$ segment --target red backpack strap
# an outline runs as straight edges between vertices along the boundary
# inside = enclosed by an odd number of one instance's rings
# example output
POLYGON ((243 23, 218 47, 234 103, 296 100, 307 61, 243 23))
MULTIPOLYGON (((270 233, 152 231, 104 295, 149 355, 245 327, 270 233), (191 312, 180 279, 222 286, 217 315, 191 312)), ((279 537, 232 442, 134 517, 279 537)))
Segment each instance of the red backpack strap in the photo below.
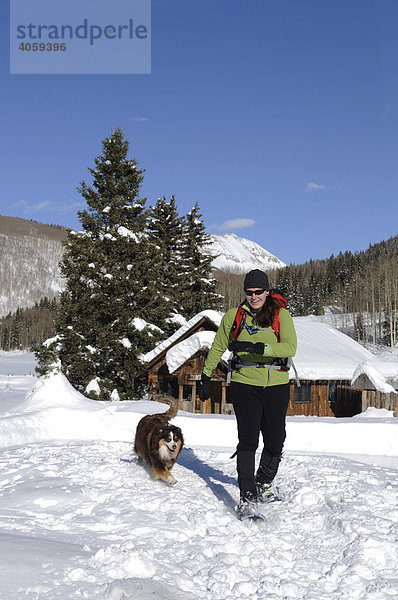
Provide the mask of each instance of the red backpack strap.
POLYGON ((276 336, 279 342, 279 331, 280 327, 279 312, 280 308, 287 308, 287 302, 285 298, 280 294, 276 292, 272 292, 271 291, 270 296, 278 301, 279 308, 275 311, 275 315, 274 320, 271 326, 274 331, 276 336))
POLYGON ((279 342, 279 330, 280 326, 279 313, 279 309, 280 311, 279 307, 275 312, 275 315, 274 320, 271 325, 272 329, 273 329, 278 340, 279 342))
POLYGON ((277 292, 272 291, 271 293, 270 291, 270 296, 278 301, 279 307, 280 308, 287 308, 287 301, 282 295, 277 292))
POLYGON ((247 311, 243 307, 243 303, 238 307, 234 322, 232 326, 231 333, 233 341, 236 341, 245 325, 247 311))

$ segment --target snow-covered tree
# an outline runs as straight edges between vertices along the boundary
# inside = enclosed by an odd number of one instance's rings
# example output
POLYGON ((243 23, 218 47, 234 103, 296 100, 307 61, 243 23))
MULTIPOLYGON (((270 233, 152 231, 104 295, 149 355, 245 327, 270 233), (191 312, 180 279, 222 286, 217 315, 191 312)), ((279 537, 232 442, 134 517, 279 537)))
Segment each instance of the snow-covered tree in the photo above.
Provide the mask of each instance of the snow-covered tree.
POLYGON ((179 317, 182 310, 181 301, 181 288, 182 280, 181 273, 183 220, 178 214, 174 195, 168 202, 165 197, 159 198, 156 203, 149 211, 148 230, 148 240, 155 249, 157 262, 156 267, 156 276, 158 280, 160 289, 168 306, 166 332, 169 336, 180 326, 179 317))
POLYGON ((215 309, 220 308, 222 298, 216 292, 217 281, 211 276, 211 267, 212 257, 203 253, 203 247, 209 243, 209 237, 205 232, 205 227, 199 211, 198 203, 195 203, 194 207, 185 217, 183 223, 182 248, 182 254, 180 270, 181 279, 180 292, 180 302, 183 308, 184 314, 187 318, 190 318, 199 312, 206 309, 215 309))
POLYGON ((56 337, 38 357, 41 371, 47 370, 49 361, 56 355, 63 371, 77 389, 100 399, 130 399, 136 388, 134 382, 140 366, 139 355, 149 350, 160 337, 165 303, 158 289, 154 268, 157 261, 145 230, 147 216, 145 208, 146 199, 139 197, 144 172, 138 168, 136 161, 128 158, 128 144, 119 128, 111 136, 103 140, 103 153, 95 159, 95 168, 88 169, 94 179, 91 187, 83 181, 78 189, 87 203, 87 209, 78 213, 84 231, 69 234, 61 267, 66 283, 66 289, 62 295, 56 337))

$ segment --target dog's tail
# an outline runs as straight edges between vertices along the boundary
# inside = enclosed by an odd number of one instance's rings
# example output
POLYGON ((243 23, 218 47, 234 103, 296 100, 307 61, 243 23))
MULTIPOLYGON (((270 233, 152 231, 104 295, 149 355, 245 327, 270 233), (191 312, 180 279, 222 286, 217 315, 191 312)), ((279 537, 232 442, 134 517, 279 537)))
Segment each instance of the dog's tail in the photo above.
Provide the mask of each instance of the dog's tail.
POLYGON ((169 409, 164 413, 161 415, 165 417, 169 420, 176 416, 178 412, 178 400, 174 398, 170 397, 164 397, 159 399, 161 402, 169 405, 169 409))

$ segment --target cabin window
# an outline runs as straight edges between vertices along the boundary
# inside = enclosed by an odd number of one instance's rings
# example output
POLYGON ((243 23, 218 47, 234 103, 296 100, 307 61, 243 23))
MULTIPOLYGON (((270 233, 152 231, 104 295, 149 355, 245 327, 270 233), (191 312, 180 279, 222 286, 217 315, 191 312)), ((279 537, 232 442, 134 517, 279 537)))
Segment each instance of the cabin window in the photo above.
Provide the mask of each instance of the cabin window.
POLYGON ((164 380, 163 381, 162 392, 167 395, 176 398, 178 398, 179 390, 178 382, 178 378, 174 376, 167 376, 162 379, 164 380))
POLYGON ((304 404, 311 403, 312 399, 311 397, 312 387, 311 382, 307 381, 300 381, 300 387, 297 386, 295 382, 294 387, 294 404, 304 404))
POLYGON ((338 386, 336 381, 329 381, 328 388, 328 400, 331 404, 336 403, 337 403, 338 399, 338 386))
POLYGON ((189 401, 193 399, 192 396, 193 386, 191 385, 184 385, 183 388, 183 399, 185 400, 189 400, 189 401))

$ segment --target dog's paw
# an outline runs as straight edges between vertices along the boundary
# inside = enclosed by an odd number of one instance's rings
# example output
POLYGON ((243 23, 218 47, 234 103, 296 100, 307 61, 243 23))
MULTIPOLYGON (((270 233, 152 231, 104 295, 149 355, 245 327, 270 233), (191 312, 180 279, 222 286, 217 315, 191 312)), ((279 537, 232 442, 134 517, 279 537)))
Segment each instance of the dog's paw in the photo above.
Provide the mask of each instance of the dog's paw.
POLYGON ((176 484, 177 482, 177 481, 174 476, 170 474, 167 478, 167 482, 172 485, 176 484))

